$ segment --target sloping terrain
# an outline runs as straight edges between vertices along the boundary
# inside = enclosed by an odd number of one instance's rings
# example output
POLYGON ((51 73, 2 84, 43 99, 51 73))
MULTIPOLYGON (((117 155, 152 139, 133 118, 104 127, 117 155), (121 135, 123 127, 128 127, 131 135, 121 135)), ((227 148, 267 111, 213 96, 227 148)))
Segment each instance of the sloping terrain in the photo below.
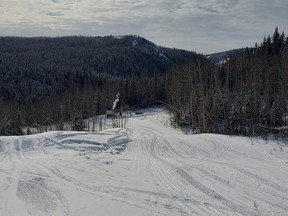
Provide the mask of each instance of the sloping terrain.
POLYGON ((193 60, 196 56, 195 53, 177 49, 161 48, 153 43, 139 36, 128 35, 116 37, 111 36, 101 37, 61 37, 57 38, 39 37, 34 38, 8 37, 0 37, 0 99, 11 101, 12 100, 23 103, 30 97, 36 101, 42 97, 61 94, 72 87, 90 84, 100 84, 104 78, 112 76, 119 77, 142 76, 150 76, 164 74, 168 72, 171 68, 180 63, 193 60))
POLYGON ((170 127, 165 112, 161 110, 149 110, 142 115, 130 117, 128 124, 129 129, 114 129, 103 131, 99 133, 53 132, 30 136, 16 137, 0 137, 0 216, 59 215, 81 216, 86 215, 214 215, 286 215, 288 210, 288 147, 281 143, 238 137, 208 134, 194 135, 186 135, 170 127))
POLYGON ((219 64, 223 64, 227 62, 231 57, 235 57, 240 55, 246 50, 243 48, 239 48, 241 49, 235 49, 222 52, 210 54, 206 55, 206 59, 207 58, 213 62, 219 64))

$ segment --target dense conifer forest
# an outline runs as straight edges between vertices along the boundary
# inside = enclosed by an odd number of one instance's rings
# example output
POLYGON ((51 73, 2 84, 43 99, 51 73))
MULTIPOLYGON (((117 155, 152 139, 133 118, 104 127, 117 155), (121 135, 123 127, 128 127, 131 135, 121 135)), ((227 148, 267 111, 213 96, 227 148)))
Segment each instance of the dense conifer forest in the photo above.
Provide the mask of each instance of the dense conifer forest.
POLYGON ((108 36, 106 37, 92 37, 28 38, 6 37, 0 37, 0 134, 4 135, 15 134, 21 134, 22 126, 31 126, 55 124, 59 125, 59 130, 63 128, 63 122, 73 122, 75 118, 86 118, 105 113, 106 109, 111 109, 115 96, 119 92, 121 96, 119 106, 129 108, 146 106, 153 102, 145 99, 150 98, 161 100, 165 100, 165 75, 171 68, 180 63, 195 59, 196 53, 174 49, 161 48, 143 38, 136 36, 130 36, 116 37, 108 36))
POLYGON ((242 135, 283 134, 287 133, 288 118, 287 116, 288 88, 288 38, 276 28, 272 37, 268 36, 260 44, 256 44, 254 48, 247 48, 230 56, 223 64, 216 63, 202 55, 186 51, 159 47, 143 38, 135 36, 115 37, 72 37, 50 38, 27 38, 5 37, 0 38, 0 135, 23 134, 22 127, 27 126, 56 124, 59 130, 63 129, 63 123, 86 118, 100 114, 104 114, 107 109, 111 109, 115 96, 119 91, 120 97, 119 106, 127 108, 138 108, 152 105, 157 102, 167 104, 173 116, 172 121, 175 126, 188 127, 201 132, 242 135))
POLYGON ((272 37, 268 36, 260 44, 256 44, 254 48, 248 48, 239 53, 239 55, 233 56, 223 64, 218 65, 211 63, 207 63, 203 57, 198 57, 195 61, 178 66, 169 73, 167 81, 167 89, 169 101, 173 108, 174 118, 175 124, 185 126, 191 126, 195 128, 199 128, 201 132, 207 132, 228 134, 247 135, 265 134, 274 133, 287 133, 288 118, 287 120, 288 84, 288 39, 284 33, 280 34, 277 27, 272 37))

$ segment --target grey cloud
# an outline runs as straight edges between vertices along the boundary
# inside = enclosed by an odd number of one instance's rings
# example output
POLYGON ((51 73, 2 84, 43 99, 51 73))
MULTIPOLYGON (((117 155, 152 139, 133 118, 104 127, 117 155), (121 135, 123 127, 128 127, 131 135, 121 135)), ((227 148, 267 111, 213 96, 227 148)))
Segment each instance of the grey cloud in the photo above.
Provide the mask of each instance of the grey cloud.
POLYGON ((199 5, 197 8, 201 10, 213 13, 218 13, 218 11, 212 8, 204 7, 199 5))
POLYGON ((279 26, 279 30, 288 30, 287 17, 288 1, 284 0, 212 0, 208 1, 198 0, 105 0, 52 0, 49 2, 38 0, 27 0, 15 5, 16 0, 1 2, 0 12, 1 16, 0 25, 0 35, 14 35, 37 36, 38 34, 51 36, 72 35, 108 35, 135 34, 143 36, 152 41, 160 45, 171 47, 187 49, 205 53, 216 52, 239 47, 253 46, 257 42, 261 41, 265 35, 272 34, 276 26, 279 26), (29 10, 29 6, 33 5, 33 10, 29 10))
POLYGON ((46 12, 46 15, 54 17, 52 16, 57 16, 55 17, 59 16, 63 16, 63 14, 59 12, 55 12, 50 11, 46 12))

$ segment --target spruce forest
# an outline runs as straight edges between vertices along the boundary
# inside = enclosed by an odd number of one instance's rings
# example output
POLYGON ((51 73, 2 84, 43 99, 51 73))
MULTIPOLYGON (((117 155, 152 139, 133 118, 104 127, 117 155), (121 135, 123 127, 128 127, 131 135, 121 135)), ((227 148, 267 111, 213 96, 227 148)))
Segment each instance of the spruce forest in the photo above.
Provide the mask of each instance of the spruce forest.
POLYGON ((0 135, 22 135, 24 127, 56 124, 58 130, 63 130, 63 123, 91 117, 105 113, 107 109, 111 109, 116 93, 120 95, 119 107, 126 109, 141 108, 159 104, 166 104, 172 116, 171 122, 176 126, 191 128, 203 133, 213 133, 242 135, 287 134, 288 117, 287 113, 288 103, 288 38, 276 28, 272 36, 265 37, 263 41, 252 48, 247 48, 232 56, 223 63, 215 63, 203 55, 182 50, 159 47, 143 38, 135 36, 128 36, 117 38, 111 36, 105 37, 18 38, 14 37, 0 37, 0 135))

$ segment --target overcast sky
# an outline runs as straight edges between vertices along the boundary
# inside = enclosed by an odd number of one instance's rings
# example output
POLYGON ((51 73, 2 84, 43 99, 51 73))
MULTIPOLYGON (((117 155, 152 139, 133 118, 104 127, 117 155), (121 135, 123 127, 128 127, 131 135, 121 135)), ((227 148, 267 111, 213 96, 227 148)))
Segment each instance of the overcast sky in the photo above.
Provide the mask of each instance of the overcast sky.
POLYGON ((158 45, 195 51, 206 54, 240 47, 254 46, 255 42, 260 42, 265 35, 272 35, 277 25, 280 32, 284 31, 288 33, 288 0, 16 0, 0 0, 0 35, 5 36, 55 36, 74 35, 97 36, 130 34, 142 36, 158 45))

